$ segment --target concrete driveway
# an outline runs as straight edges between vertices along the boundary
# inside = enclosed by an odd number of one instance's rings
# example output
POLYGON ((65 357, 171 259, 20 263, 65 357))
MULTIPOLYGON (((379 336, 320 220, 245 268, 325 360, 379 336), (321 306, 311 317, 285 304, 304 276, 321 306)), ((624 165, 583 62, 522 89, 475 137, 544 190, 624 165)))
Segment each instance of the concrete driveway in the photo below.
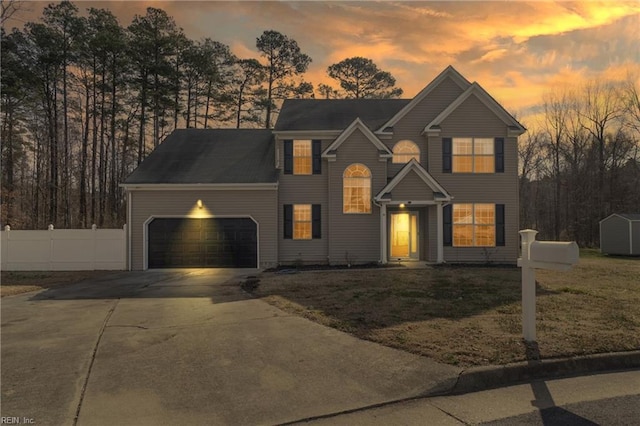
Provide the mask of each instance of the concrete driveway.
POLYGON ((422 395, 452 386, 461 370, 436 363, 428 359, 360 340, 343 333, 288 314, 261 301, 248 297, 238 286, 239 277, 256 271, 211 269, 132 272, 119 274, 113 278, 2 299, 2 415, 32 420, 36 425, 280 424, 422 395))

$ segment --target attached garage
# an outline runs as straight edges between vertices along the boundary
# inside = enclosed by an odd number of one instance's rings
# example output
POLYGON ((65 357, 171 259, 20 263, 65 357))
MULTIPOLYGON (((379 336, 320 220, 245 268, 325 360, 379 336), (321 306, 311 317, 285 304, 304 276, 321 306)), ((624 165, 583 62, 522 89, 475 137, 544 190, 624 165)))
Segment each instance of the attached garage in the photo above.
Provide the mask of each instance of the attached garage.
POLYGON ((148 268, 198 268, 217 267, 254 268, 258 267, 257 224, 250 218, 155 218, 147 225, 148 239, 148 268))
POLYGON ((122 185, 127 195, 128 213, 128 261, 130 270, 142 270, 158 268, 267 268, 277 264, 278 171, 275 167, 274 144, 271 131, 260 129, 179 129, 168 136, 131 174, 122 185))

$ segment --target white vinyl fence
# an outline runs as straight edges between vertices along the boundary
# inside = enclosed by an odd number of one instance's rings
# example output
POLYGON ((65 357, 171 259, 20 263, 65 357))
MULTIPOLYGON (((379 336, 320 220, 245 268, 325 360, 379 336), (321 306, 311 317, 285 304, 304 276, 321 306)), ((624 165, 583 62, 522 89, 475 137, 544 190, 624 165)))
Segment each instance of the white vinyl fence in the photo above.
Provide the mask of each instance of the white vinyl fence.
POLYGON ((0 243, 0 269, 10 271, 60 271, 83 270, 125 270, 127 266, 126 261, 126 225, 121 229, 97 229, 96 224, 90 229, 54 229, 51 224, 48 230, 10 230, 9 225, 1 232, 0 243))

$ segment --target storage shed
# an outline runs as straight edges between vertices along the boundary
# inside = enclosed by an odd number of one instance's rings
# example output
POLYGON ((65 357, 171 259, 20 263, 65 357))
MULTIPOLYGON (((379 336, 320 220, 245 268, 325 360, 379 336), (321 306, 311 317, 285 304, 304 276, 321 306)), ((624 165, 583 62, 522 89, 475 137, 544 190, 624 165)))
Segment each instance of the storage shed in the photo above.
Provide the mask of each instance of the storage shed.
POLYGON ((602 253, 618 255, 640 255, 640 214, 617 214, 615 213, 600 221, 600 249, 602 253))

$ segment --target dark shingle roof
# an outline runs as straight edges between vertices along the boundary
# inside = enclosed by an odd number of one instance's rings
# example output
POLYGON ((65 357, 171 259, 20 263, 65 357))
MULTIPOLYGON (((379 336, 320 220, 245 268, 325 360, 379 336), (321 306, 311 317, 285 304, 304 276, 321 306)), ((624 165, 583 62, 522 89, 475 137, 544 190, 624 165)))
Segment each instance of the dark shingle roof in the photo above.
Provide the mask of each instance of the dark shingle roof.
POLYGON ((634 221, 640 221, 640 214, 619 214, 619 216, 621 216, 629 220, 634 221))
POLYGON ((271 130, 255 129, 178 129, 169 135, 126 179, 125 184, 160 183, 180 184, 201 183, 266 183, 277 182, 277 172, 274 159, 274 142, 271 130))
POLYGON ((274 130, 342 130, 349 126, 356 118, 360 118, 370 129, 375 131, 409 103, 410 99, 351 99, 329 100, 303 99, 289 99, 284 101, 274 130))

